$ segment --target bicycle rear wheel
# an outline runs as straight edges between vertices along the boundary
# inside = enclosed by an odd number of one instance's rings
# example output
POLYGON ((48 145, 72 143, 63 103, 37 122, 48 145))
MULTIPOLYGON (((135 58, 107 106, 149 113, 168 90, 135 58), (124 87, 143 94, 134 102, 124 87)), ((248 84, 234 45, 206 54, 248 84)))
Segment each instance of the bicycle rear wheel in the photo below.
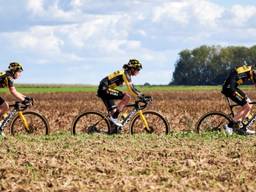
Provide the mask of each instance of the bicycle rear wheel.
POLYGON ((212 132, 219 131, 223 130, 225 125, 232 121, 230 117, 224 113, 216 111, 212 111, 214 112, 209 112, 205 114, 200 118, 196 124, 196 129, 194 130, 198 133, 207 132, 212 132))
POLYGON ((110 124, 109 121, 105 115, 99 112, 93 111, 89 112, 83 112, 76 116, 72 123, 71 132, 72 134, 83 133, 109 133, 110 128, 110 124))
POLYGON ((10 129, 12 135, 20 134, 24 134, 43 135, 48 135, 49 133, 49 125, 47 119, 42 115, 36 112, 30 111, 24 111, 26 112, 22 112, 28 124, 28 129, 26 128, 19 115, 17 114, 14 118, 11 124, 10 129))
POLYGON ((131 122, 129 129, 131 134, 140 133, 152 133, 160 135, 163 134, 167 134, 170 132, 170 128, 168 123, 166 119, 159 113, 154 111, 143 111, 143 114, 149 126, 149 128, 146 127, 141 119, 139 114, 136 115, 131 122))

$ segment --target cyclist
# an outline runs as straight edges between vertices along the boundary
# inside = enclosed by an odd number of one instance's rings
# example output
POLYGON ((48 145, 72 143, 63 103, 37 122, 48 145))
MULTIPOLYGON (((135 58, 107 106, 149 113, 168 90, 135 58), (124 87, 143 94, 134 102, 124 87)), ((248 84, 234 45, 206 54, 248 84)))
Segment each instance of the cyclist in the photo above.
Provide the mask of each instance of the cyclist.
POLYGON ((235 68, 231 71, 228 77, 225 81, 223 86, 222 93, 236 103, 241 106, 241 107, 238 112, 234 115, 233 122, 228 123, 230 124, 225 125, 225 130, 227 134, 232 135, 233 131, 233 128, 238 128, 243 127, 239 130, 241 131, 245 134, 255 134, 255 131, 248 129, 246 129, 246 125, 244 125, 240 122, 242 122, 246 119, 250 118, 249 116, 252 106, 252 105, 248 103, 251 101, 248 97, 243 91, 238 88, 239 85, 243 84, 248 81, 250 81, 256 85, 256 71, 252 69, 254 68, 253 67, 248 65, 244 65, 235 68))
MULTIPOLYGON (((8 70, 4 72, 0 72, 0 88, 8 87, 9 88, 9 92, 17 99, 23 102, 23 104, 29 103, 30 102, 32 98, 24 96, 24 95, 17 91, 15 87, 14 86, 14 80, 19 78, 21 75, 21 71, 22 73, 23 69, 22 65, 16 62, 13 62, 9 64, 8 70)), ((3 114, 9 110, 9 106, 7 102, 1 97, 0 98, 0 116, 1 118, 3 114)), ((0 129, 0 135, 4 137, 5 136, 3 132, 4 131, 0 129)))
POLYGON ((135 88, 131 81, 131 76, 136 76, 142 68, 142 64, 137 60, 135 59, 131 59, 128 63, 123 65, 123 69, 121 70, 116 71, 101 80, 99 85, 97 94, 103 101, 109 113, 110 117, 110 121, 114 124, 119 127, 123 126, 122 125, 117 119, 120 112, 122 112, 123 108, 128 104, 131 98, 130 93, 132 96, 136 96, 140 97, 143 96, 140 91, 135 88), (127 87, 130 94, 126 93, 125 93, 115 88, 117 87, 124 84, 127 86, 127 87), (116 105, 114 101, 115 100, 120 100, 120 102, 116 105))

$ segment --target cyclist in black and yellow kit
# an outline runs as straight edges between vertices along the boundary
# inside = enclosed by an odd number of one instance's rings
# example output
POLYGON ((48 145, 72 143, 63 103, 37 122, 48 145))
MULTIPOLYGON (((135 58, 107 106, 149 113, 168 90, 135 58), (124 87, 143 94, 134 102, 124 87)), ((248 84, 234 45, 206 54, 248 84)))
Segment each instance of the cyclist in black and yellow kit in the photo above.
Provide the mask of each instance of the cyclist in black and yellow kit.
MULTIPOLYGON (((8 70, 4 72, 0 72, 0 88, 8 87, 11 94, 17 99, 21 101, 25 104, 25 103, 29 103, 32 99, 31 97, 27 97, 22 94, 16 90, 16 89, 14 86, 14 80, 19 78, 21 75, 21 71, 22 73, 23 69, 22 65, 16 62, 12 62, 9 66, 9 70, 8 70)), ((7 102, 1 97, 0 98, 0 117, 6 112, 9 110, 9 106, 7 102)), ((4 134, 1 129, 0 131, 0 135, 3 136, 4 136, 4 134)))
POLYGON ((129 60, 128 64, 123 65, 123 69, 115 72, 102 79, 98 88, 98 92, 97 94, 103 101, 110 115, 110 118, 111 122, 120 127, 122 125, 118 121, 117 119, 120 112, 122 112, 123 108, 128 104, 131 98, 130 93, 133 96, 137 96, 139 97, 143 95, 134 87, 134 86, 131 81, 131 76, 136 76, 142 68, 142 64, 137 60, 136 59, 132 59, 130 60, 129 60), (121 91, 116 89, 117 86, 123 85, 124 83, 127 87, 130 94, 121 91), (116 105, 114 101, 114 100, 122 100, 116 105))
MULTIPOLYGON (((252 106, 253 105, 249 104, 250 100, 244 92, 237 87, 242 84, 243 84, 248 81, 250 81, 255 84, 256 82, 256 71, 252 69, 254 68, 252 66, 242 65, 244 66, 237 67, 233 69, 228 77, 224 83, 222 93, 236 103, 241 106, 241 108, 233 118, 234 122, 232 122, 225 126, 225 131, 226 129, 227 134, 231 135, 233 132, 233 128, 236 127, 236 128, 240 127, 242 121, 246 119, 249 116, 252 106)), ((255 131, 247 129, 242 131, 246 134, 255 134, 255 131)))

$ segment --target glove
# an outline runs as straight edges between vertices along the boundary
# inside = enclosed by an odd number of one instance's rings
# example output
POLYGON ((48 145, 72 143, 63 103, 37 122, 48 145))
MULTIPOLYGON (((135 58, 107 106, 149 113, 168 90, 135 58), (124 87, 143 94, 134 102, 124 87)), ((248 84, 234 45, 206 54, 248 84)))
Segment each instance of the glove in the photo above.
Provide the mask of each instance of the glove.
POLYGON ((143 99, 145 96, 145 95, 141 93, 138 95, 139 99, 143 99))
POLYGON ((28 96, 26 96, 24 100, 23 99, 22 104, 27 105, 29 105, 33 100, 33 98, 28 96))

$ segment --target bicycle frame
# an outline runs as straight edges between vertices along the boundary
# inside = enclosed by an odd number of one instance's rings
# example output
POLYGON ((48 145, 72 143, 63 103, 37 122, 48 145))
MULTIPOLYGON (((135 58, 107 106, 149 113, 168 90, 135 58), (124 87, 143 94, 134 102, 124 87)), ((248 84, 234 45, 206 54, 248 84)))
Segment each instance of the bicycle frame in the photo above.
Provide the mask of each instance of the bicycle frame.
POLYGON ((10 112, 6 118, 5 117, 1 125, 0 126, 0 130, 4 130, 4 129, 10 121, 12 121, 16 114, 18 113, 18 115, 20 118, 24 126, 27 131, 29 130, 29 126, 27 121, 22 112, 23 111, 18 111, 15 107, 15 105, 10 105, 10 107, 14 107, 10 112))
MULTIPOLYGON (((241 106, 237 104, 232 104, 230 99, 227 97, 226 97, 229 107, 231 113, 230 113, 232 117, 234 117, 234 113, 233 108, 236 107, 241 106)), ((256 101, 253 101, 251 102, 248 103, 254 105, 256 104, 256 101)))
MULTIPOLYGON (((134 103, 136 104, 129 104, 125 107, 134 107, 134 108, 122 122, 122 125, 125 126, 132 118, 136 116, 136 114, 140 114, 139 115, 143 123, 146 128, 150 128, 149 127, 148 123, 144 115, 143 114, 142 110, 138 104, 134 103)), ((145 106, 142 107, 145 108, 145 106)))
POLYGON ((11 110, 7 117, 5 117, 1 125, 0 126, 0 130, 4 130, 4 129, 6 126, 13 118, 17 112, 17 111, 18 110, 15 109, 11 110))
MULTIPOLYGON (((237 104, 232 104, 230 99, 227 97, 226 98, 228 102, 231 113, 231 116, 234 117, 234 113, 233 108, 236 107, 241 106, 237 104)), ((256 120, 256 114, 254 114, 252 119, 250 120, 249 124, 246 125, 246 128, 252 127, 251 126, 256 120)), ((253 101, 251 102, 248 103, 254 105, 256 104, 256 101, 253 101)))

